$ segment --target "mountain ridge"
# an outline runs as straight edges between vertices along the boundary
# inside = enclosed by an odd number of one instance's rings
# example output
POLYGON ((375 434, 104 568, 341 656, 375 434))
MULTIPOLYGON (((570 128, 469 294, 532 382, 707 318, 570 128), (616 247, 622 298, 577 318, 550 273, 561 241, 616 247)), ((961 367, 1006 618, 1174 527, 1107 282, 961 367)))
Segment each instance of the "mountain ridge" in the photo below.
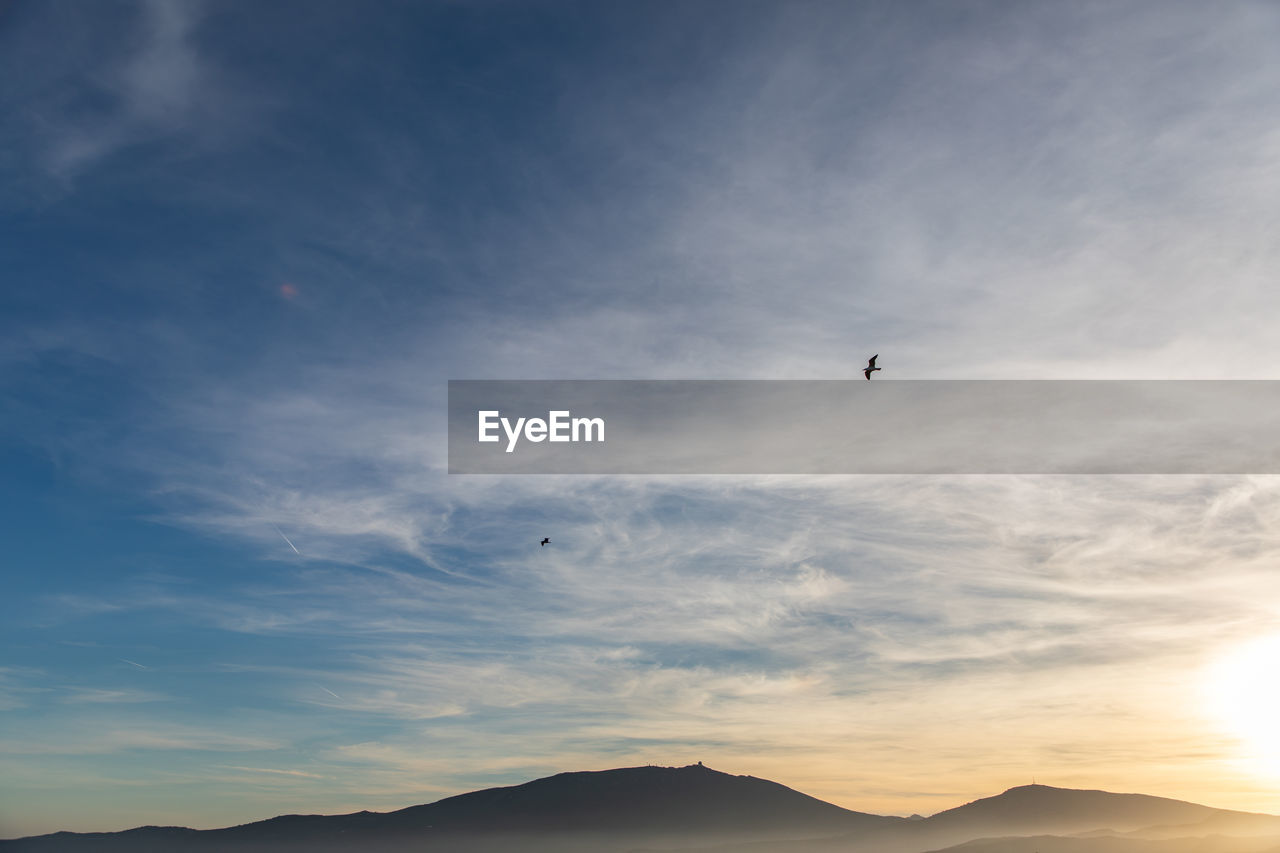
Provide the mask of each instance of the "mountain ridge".
POLYGON ((59 833, 0 841, 0 853, 161 853, 232 851, 485 851, 601 851, 607 853, 646 849, 857 851, 928 851, 992 840, 1012 836, 1052 836, 1093 831, 1119 845, 1119 834, 1164 829, 1165 836, 1220 833, 1243 827, 1256 838, 1274 834, 1280 848, 1280 816, 1218 809, 1157 796, 1025 785, 922 818, 883 816, 845 809, 766 779, 716 771, 700 764, 681 767, 654 766, 565 772, 515 785, 483 789, 389 812, 362 811, 341 815, 285 815, 210 831, 178 827, 139 827, 115 833, 59 833))
POLYGON ((1052 810, 1050 818, 1059 830, 1077 830, 1082 823, 1094 823, 1088 828, 1133 829, 1160 824, 1197 823, 1217 813, 1247 814, 1218 809, 1184 801, 1143 794, 1109 792, 1096 789, 1072 789, 1033 784, 1013 787, 995 796, 983 798, 935 814, 926 819, 934 826, 980 825, 987 821, 1012 828, 1044 825, 1046 811, 1052 810), (1119 820, 1119 825, 1098 826, 1098 819, 1119 820))

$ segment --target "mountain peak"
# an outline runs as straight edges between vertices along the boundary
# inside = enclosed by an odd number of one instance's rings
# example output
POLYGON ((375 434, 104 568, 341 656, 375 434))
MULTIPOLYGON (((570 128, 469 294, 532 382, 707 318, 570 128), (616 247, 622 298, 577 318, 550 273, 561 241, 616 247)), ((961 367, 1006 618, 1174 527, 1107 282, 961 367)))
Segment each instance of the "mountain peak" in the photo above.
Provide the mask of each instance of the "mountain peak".
POLYGON ((401 822, 460 828, 478 827, 548 831, 571 827, 614 831, 621 828, 684 832, 713 826, 736 825, 745 828, 813 827, 843 831, 860 825, 896 820, 847 810, 770 781, 718 771, 699 763, 679 767, 647 766, 595 771, 565 772, 519 785, 478 791, 395 812, 387 816, 401 822))

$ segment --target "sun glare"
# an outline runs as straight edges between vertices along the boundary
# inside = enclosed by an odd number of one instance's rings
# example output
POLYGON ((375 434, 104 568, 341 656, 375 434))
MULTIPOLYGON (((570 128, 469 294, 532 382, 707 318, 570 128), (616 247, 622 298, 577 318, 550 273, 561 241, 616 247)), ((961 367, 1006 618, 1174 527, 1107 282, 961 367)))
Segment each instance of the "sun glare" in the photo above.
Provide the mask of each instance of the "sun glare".
POLYGON ((1210 708, 1227 732, 1240 739, 1245 762, 1270 775, 1280 777, 1280 635, 1259 639, 1236 648, 1218 660, 1211 668, 1207 685, 1210 708))

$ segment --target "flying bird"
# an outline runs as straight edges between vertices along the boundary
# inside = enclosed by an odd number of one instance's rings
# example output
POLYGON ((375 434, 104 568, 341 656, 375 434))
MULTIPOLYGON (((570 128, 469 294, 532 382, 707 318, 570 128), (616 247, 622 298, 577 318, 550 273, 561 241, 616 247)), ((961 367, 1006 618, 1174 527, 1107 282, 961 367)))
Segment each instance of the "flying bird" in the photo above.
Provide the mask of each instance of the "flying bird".
POLYGON ((540 543, 540 546, 545 546, 545 545, 550 543, 550 539, 548 538, 543 538, 540 543))
POLYGON ((863 371, 866 378, 868 380, 872 379, 872 372, 881 370, 882 369, 876 366, 876 361, 878 357, 878 353, 870 358, 867 366, 863 371))

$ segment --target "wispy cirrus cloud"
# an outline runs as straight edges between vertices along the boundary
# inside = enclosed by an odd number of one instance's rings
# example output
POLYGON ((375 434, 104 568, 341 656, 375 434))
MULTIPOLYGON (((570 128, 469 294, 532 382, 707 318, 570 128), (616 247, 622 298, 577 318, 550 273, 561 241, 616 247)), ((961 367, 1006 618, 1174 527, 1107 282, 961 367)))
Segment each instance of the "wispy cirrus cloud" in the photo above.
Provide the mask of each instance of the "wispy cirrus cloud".
POLYGON ((50 688, 31 683, 38 680, 44 675, 43 671, 27 667, 0 667, 0 711, 11 711, 28 707, 33 700, 41 694, 48 692, 50 688))
POLYGON ((315 779, 324 779, 325 777, 320 775, 297 770, 249 767, 233 765, 224 765, 225 769, 240 771, 257 774, 267 774, 296 777, 315 779))
POLYGON ((62 689, 61 701, 68 704, 130 704, 172 701, 170 697, 160 693, 131 689, 113 689, 74 687, 67 687, 62 689))
POLYGON ((210 138, 225 138, 236 121, 228 100, 229 85, 222 79, 225 75, 202 49, 195 35, 205 11, 202 4, 177 0, 143 0, 118 5, 108 19, 68 6, 55 16, 17 14, 10 26, 16 49, 10 55, 10 63, 29 61, 25 49, 54 35, 58 37, 42 62, 28 66, 27 85, 0 87, 0 91, 34 137, 16 141, 38 147, 38 157, 47 173, 67 186, 109 157, 134 146, 178 141, 198 150, 210 138))
POLYGON ((83 756, 101 755, 140 750, 220 752, 255 752, 280 748, 283 742, 264 738, 235 735, 222 731, 161 723, 153 724, 149 721, 145 726, 114 727, 108 723, 101 731, 85 733, 77 737, 42 735, 23 740, 7 739, 0 741, 0 753, 10 756, 50 755, 83 756))

